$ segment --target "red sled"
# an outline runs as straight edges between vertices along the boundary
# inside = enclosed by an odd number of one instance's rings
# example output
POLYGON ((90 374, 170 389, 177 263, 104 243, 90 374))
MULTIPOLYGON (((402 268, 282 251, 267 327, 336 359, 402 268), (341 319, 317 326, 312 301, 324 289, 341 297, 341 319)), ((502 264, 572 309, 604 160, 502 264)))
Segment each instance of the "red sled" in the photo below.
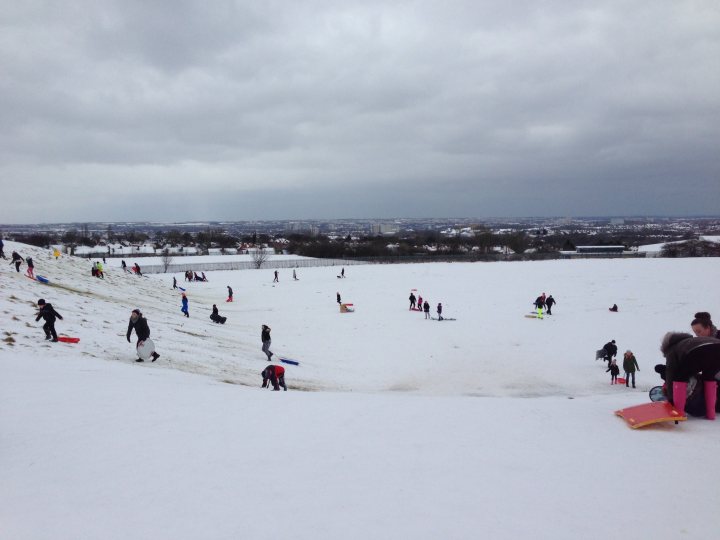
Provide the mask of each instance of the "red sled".
POLYGON ((687 416, 681 413, 669 402, 652 402, 615 411, 615 414, 623 418, 631 428, 636 429, 657 423, 670 421, 677 422, 687 420, 687 416))
POLYGON ((72 343, 78 343, 80 340, 80 338, 74 337, 63 336, 59 336, 58 339, 59 342, 72 343))
POLYGON ((617 383, 620 384, 625 384, 627 379, 618 377, 617 379, 617 383))

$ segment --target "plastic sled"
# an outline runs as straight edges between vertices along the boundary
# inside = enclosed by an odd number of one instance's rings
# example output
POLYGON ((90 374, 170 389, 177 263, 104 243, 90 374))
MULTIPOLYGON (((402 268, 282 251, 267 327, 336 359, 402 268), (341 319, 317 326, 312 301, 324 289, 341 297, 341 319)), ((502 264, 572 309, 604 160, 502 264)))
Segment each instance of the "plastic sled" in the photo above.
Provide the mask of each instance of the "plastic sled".
POLYGON ((70 343, 78 343, 80 340, 80 338, 75 337, 63 336, 59 336, 58 339, 59 342, 70 343))
POLYGON ((177 287, 180 291, 185 292, 186 290, 185 288, 181 287, 177 286, 179 287, 177 287))
POLYGON ((345 304, 340 304, 340 312, 343 313, 347 313, 354 312, 354 307, 352 303, 343 303, 345 304))
POLYGON ((535 314, 527 314, 523 316, 526 318, 541 319, 543 319, 543 317, 539 317, 535 314))
POLYGON ((49 281, 46 277, 38 275, 36 275, 35 278, 38 281, 45 284, 49 283, 49 281))
POLYGON ((287 364, 295 365, 299 365, 299 363, 298 361, 287 358, 282 358, 281 356, 280 361, 287 364))
POLYGON ((673 405, 666 401, 664 402, 653 402, 635 406, 615 411, 615 414, 623 418, 631 428, 636 429, 657 423, 670 421, 677 422, 687 420, 687 416, 677 411, 673 405))
POLYGON ((624 378, 618 377, 617 379, 617 383, 620 384, 626 384, 626 379, 624 378))
POLYGON ((147 360, 151 358, 153 353, 155 352, 155 348, 154 343, 149 337, 142 344, 137 346, 137 351, 138 357, 143 360, 147 360))

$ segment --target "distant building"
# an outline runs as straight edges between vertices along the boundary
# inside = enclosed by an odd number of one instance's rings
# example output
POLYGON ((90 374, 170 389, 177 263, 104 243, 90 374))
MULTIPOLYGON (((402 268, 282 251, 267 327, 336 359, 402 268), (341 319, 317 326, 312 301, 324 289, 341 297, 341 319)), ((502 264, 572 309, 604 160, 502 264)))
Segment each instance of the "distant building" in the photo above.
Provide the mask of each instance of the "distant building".
POLYGON ((645 253, 640 253, 636 250, 626 250, 624 246, 619 245, 613 246, 577 246, 575 251, 560 251, 561 258, 616 258, 639 257, 644 257, 645 253))
POLYGON ((390 235, 397 234, 400 229, 399 225, 395 223, 372 223, 371 226, 371 233, 377 235, 390 235))

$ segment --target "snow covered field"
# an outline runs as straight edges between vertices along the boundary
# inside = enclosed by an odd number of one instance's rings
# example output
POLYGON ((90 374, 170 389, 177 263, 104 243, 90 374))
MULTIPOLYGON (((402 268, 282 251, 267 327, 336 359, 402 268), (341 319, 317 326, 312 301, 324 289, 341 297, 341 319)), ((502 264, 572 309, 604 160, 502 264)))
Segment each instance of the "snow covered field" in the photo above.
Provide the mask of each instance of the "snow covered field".
POLYGON ((88 261, 64 256, 57 262, 44 250, 6 242, 5 251, 34 256, 36 273, 48 277, 55 286, 40 285, 4 265, 0 274, 0 461, 0 538, 26 539, 129 538, 468 538, 714 538, 720 528, 718 481, 712 457, 720 452, 720 423, 702 419, 633 431, 611 413, 618 408, 645 402, 649 388, 661 383, 652 366, 662 360, 658 348, 665 330, 687 330, 694 311, 707 310, 720 319, 720 290, 702 285, 707 277, 720 275, 720 259, 571 260, 539 262, 362 266, 346 268, 347 279, 337 279, 338 268, 303 268, 294 282, 290 270, 280 270, 280 284, 272 284, 272 269, 208 273, 209 283, 186 283, 191 318, 181 317, 179 294, 171 289, 172 274, 139 278, 110 267, 105 281, 90 277, 88 261), (603 363, 594 360, 594 351, 613 338, 622 352, 632 348, 640 365, 637 390, 611 385, 603 363), (286 366, 289 393, 261 390, 259 373, 267 363, 260 349, 260 324, 272 326, 274 352, 300 360, 301 366, 286 366), (161 359, 152 365, 134 363, 134 347, 124 340, 129 313, 138 306, 148 319, 161 359), (34 304, 42 296, 65 317, 57 331, 82 338, 78 345, 44 343, 34 304), (411 287, 434 305, 442 301, 448 321, 429 321, 406 308, 411 287), (535 297, 543 291, 557 298, 552 316, 539 320, 525 318, 535 297), (217 327, 208 318, 214 302, 229 321, 217 327), (339 314, 335 293, 356 306, 356 313, 339 314), (234 288, 235 303, 225 303, 227 284, 234 288), (620 313, 606 311, 615 302, 620 313))

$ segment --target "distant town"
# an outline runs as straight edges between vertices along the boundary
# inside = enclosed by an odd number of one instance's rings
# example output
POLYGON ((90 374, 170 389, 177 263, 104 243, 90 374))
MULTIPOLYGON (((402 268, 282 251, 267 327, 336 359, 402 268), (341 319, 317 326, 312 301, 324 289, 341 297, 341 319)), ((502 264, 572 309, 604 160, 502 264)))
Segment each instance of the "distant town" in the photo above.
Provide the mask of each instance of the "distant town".
POLYGON ((127 248, 136 255, 159 254, 245 253, 260 246, 265 249, 311 257, 340 258, 386 258, 390 260, 441 258, 499 258, 513 256, 527 258, 557 258, 571 254, 578 256, 604 255, 635 256, 651 252, 664 256, 720 256, 720 217, 675 218, 671 217, 586 217, 582 218, 542 218, 488 219, 466 218, 305 220, 181 222, 168 223, 146 222, 84 222, 29 225, 0 224, 0 233, 3 238, 40 246, 62 246, 64 251, 75 254, 102 254, 110 257, 128 253, 127 248), (659 245, 657 250, 642 250, 647 245, 659 245))

